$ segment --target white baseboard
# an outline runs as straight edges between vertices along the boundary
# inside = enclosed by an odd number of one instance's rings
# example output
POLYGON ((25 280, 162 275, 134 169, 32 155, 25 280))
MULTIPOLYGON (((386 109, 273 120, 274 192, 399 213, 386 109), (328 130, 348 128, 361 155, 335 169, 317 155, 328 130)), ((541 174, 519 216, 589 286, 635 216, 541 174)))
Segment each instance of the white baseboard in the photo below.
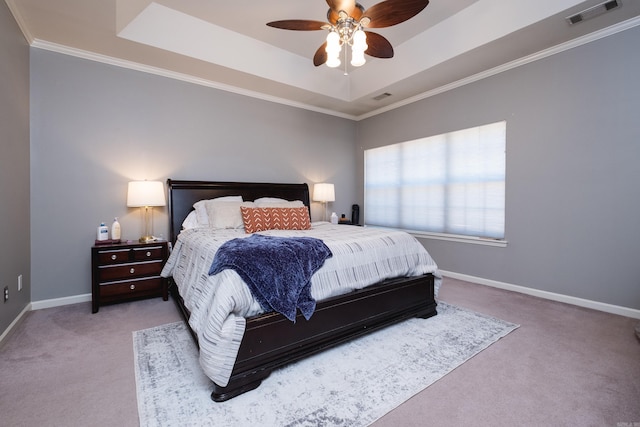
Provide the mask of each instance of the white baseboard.
POLYGON ((507 290, 517 292, 551 300, 583 307, 636 319, 640 319, 640 310, 574 297, 526 287, 462 274, 447 271, 439 270, 442 275, 456 279, 507 290))
MULTIPOLYGON (((482 278, 443 270, 439 270, 442 275, 456 279, 530 295, 550 300, 561 302, 636 319, 640 319, 640 310, 574 297, 526 287, 482 278)), ((0 336, 0 343, 4 339, 28 311, 43 309, 91 301, 92 295, 90 293, 75 296, 37 301, 28 304, 20 314, 0 336)))
POLYGON ((0 336, 0 344, 2 343, 5 338, 6 337, 7 337, 15 326, 22 321, 22 319, 27 312, 31 311, 32 307, 32 305, 31 304, 27 304, 20 314, 16 317, 6 329, 0 336))
POLYGON ((37 301, 31 303, 32 310, 36 310, 49 308, 67 305, 85 302, 91 301, 92 297, 91 293, 74 296, 59 298, 37 301))
POLYGON ((61 306, 91 301, 92 297, 91 293, 73 296, 37 301, 29 303, 0 336, 0 344, 3 342, 4 338, 8 336, 14 327, 21 322, 25 314, 30 311, 56 307, 61 306))

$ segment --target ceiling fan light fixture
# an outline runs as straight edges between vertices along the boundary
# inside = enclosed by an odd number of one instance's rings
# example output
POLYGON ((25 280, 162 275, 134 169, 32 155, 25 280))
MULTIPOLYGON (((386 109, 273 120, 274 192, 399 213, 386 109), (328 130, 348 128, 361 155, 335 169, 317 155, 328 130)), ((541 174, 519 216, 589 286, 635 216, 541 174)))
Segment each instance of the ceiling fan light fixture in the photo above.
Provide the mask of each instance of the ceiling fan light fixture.
POLYGON ((336 31, 332 31, 328 33, 326 40, 327 44, 325 49, 328 54, 331 54, 337 52, 338 54, 341 50, 341 43, 340 36, 336 31))
POLYGON ((365 64, 366 62, 365 55, 364 57, 364 52, 358 51, 353 50, 352 52, 351 65, 355 67, 359 67, 365 64))
POLYGON ((331 31, 327 36, 326 41, 326 45, 325 50, 327 54, 327 58, 326 65, 331 68, 335 68, 340 66, 341 62, 339 58, 341 50, 341 43, 340 36, 337 32, 331 31))
POLYGON ((354 32, 353 39, 353 49, 356 49, 364 51, 367 49, 366 36, 365 32, 361 29, 359 29, 354 32))
POLYGON ((351 66, 358 67, 364 65, 366 61, 364 54, 368 47, 366 40, 366 33, 361 29, 359 29, 354 32, 352 46, 352 55, 351 66))
MULTIPOLYGON (((318 67, 324 63, 331 67, 336 67, 340 65, 340 52, 343 45, 352 46, 352 65, 360 66, 367 62, 364 58, 365 54, 377 58, 392 58, 394 54, 393 48, 390 42, 380 34, 369 31, 364 32, 362 28, 383 28, 393 26, 412 18, 419 13, 429 4, 429 0, 384 0, 366 9, 356 0, 325 0, 329 6, 327 13, 327 22, 299 19, 293 19, 269 22, 268 26, 280 29, 302 31, 328 30, 329 34, 324 44, 318 48, 313 57, 313 64, 318 67)), ((348 52, 345 48, 344 57, 347 62, 348 52)))
POLYGON ((326 63, 327 67, 332 68, 336 68, 340 66, 341 62, 338 55, 334 56, 328 56, 327 59, 326 63))

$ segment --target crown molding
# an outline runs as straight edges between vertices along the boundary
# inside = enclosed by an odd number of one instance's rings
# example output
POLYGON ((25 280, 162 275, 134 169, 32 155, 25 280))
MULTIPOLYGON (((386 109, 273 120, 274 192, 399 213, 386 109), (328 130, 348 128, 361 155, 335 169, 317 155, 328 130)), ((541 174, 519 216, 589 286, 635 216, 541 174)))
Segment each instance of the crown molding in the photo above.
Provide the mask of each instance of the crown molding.
POLYGON ((13 16, 20 29, 28 44, 32 46, 34 39, 27 26, 24 19, 20 13, 18 8, 15 4, 15 0, 4 0, 13 16))
POLYGON ((170 78, 275 103, 356 121, 363 120, 443 93, 554 55, 622 32, 640 25, 640 17, 636 17, 564 43, 493 68, 392 104, 362 115, 356 116, 314 106, 256 92, 221 83, 131 61, 91 52, 37 39, 31 37, 17 11, 12 5, 15 0, 6 0, 25 36, 33 48, 46 50, 119 67, 170 78))
POLYGON ((356 116, 351 115, 302 103, 296 102, 286 99, 268 95, 262 93, 244 89, 234 86, 224 84, 214 81, 143 64, 136 62, 113 57, 42 40, 34 39, 31 43, 31 47, 71 56, 92 61, 169 78, 199 85, 237 94, 293 107, 303 109, 352 120, 356 120, 356 116))
POLYGON ((501 73, 551 56, 613 35, 640 25, 640 17, 636 17, 603 29, 541 51, 507 63, 457 81, 451 83, 384 107, 374 111, 358 116, 356 120, 363 120, 419 101, 466 85, 501 73))

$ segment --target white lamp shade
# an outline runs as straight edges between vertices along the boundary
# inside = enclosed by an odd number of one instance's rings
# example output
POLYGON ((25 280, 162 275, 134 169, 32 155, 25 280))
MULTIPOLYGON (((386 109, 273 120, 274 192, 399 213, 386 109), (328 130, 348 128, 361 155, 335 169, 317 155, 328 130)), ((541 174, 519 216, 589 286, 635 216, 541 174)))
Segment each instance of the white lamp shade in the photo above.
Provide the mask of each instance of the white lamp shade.
POLYGON ((362 30, 357 30, 354 34, 353 38, 353 42, 352 49, 354 50, 363 52, 363 53, 367 50, 368 46, 366 42, 366 33, 362 30))
POLYGON ((366 62, 365 56, 363 51, 358 51, 354 49, 353 48, 352 54, 351 65, 355 67, 363 66, 366 62))
POLYGON ((323 202, 331 202, 335 201, 335 195, 334 184, 328 183, 318 183, 314 185, 313 200, 323 202))
POLYGON ((161 206, 166 206, 164 186, 161 181, 133 181, 128 183, 127 206, 130 207, 161 206))
POLYGON ((330 54, 333 53, 338 53, 338 55, 341 50, 340 39, 339 33, 332 31, 327 36, 326 40, 327 44, 326 43, 325 51, 330 54))

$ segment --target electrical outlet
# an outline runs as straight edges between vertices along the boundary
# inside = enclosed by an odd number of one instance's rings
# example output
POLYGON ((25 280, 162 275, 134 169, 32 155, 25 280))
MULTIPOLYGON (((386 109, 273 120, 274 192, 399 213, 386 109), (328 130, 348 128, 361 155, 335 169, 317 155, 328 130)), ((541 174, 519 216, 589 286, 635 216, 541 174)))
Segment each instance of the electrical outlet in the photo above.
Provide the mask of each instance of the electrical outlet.
POLYGON ((22 289, 22 275, 21 273, 18 277, 17 282, 17 287, 18 291, 21 291, 22 289))
POLYGON ((8 301, 9 297, 9 288, 10 287, 6 286, 4 288, 4 302, 6 303, 8 301))

